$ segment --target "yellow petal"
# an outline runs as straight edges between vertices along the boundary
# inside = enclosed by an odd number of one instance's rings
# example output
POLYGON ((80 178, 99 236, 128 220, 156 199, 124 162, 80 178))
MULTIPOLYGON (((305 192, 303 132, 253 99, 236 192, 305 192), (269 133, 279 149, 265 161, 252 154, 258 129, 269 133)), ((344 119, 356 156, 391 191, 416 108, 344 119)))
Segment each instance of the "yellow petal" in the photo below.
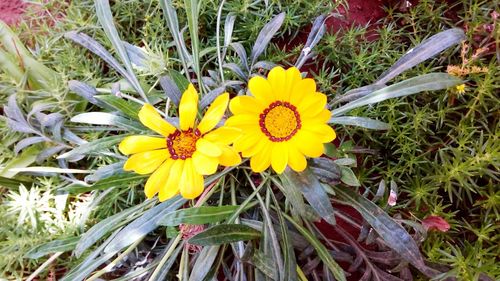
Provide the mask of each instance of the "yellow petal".
POLYGON ((135 154, 129 157, 129 158, 125 163, 123 169, 126 171, 133 171, 139 174, 148 174, 154 171, 168 158, 169 154, 167 149, 156 150, 143 152, 135 154))
POLYGON ((227 166, 233 166, 238 164, 241 162, 241 158, 238 152, 232 147, 225 145, 220 145, 219 147, 221 148, 222 154, 218 157, 220 165, 227 166))
POLYGON ((166 184, 160 188, 159 194, 159 198, 160 202, 164 201, 171 198, 179 193, 179 184, 180 180, 183 170, 185 160, 174 160, 167 180, 166 184))
POLYGON ((148 198, 152 198, 155 194, 159 192, 161 188, 165 188, 166 183, 168 179, 170 170, 174 162, 175 161, 171 159, 167 159, 149 178, 146 183, 145 186, 144 190, 147 197, 148 198))
POLYGON ((196 150, 208 156, 212 157, 216 157, 220 156, 222 152, 217 145, 212 142, 209 141, 204 138, 200 138, 196 143, 196 150))
POLYGON ((284 142, 279 142, 281 143, 275 143, 272 151, 271 160, 271 164, 273 169, 276 173, 281 174, 285 169, 287 165, 288 159, 288 143, 284 142))
POLYGON ((198 151, 197 151, 193 153, 192 158, 194 166, 197 172, 202 175, 210 175, 216 172, 218 165, 218 159, 213 157, 210 157, 198 151))
POLYGON ((254 76, 249 80, 248 87, 250 91, 250 93, 260 101, 266 106, 274 101, 275 101, 275 97, 272 91, 271 85, 269 83, 265 78, 258 76, 254 76))
POLYGON ((313 133, 309 132, 305 130, 300 130, 292 139, 293 143, 298 149, 300 152, 306 156, 314 158, 321 156, 324 152, 324 146, 319 140, 319 136, 313 133))
POLYGON ((224 93, 217 97, 212 103, 207 110, 207 111, 199 124, 197 128, 199 129, 202 134, 203 134, 211 130, 219 123, 223 116, 227 108, 229 100, 229 93, 224 93))
POLYGON ((268 81, 271 86, 274 96, 275 100, 288 100, 288 94, 284 91, 286 91, 286 77, 285 70, 281 67, 279 66, 272 68, 268 75, 268 81))
POLYGON ((231 101, 229 105, 230 111, 234 114, 259 114, 264 111, 265 107, 262 103, 262 102, 257 99, 254 97, 244 95, 246 96, 240 96, 234 97, 231 101))
POLYGON ((244 151, 255 145, 264 138, 266 138, 267 137, 263 134, 258 132, 254 133, 250 133, 242 136, 242 137, 235 141, 234 145, 233 145, 235 149, 239 152, 244 151))
POLYGON ((265 170, 270 166, 271 162, 271 154, 274 143, 270 143, 270 145, 265 146, 260 152, 253 156, 250 160, 250 165, 253 172, 259 173, 265 170))
POLYGON ((145 104, 140 110, 138 115, 141 122, 143 124, 150 129, 166 137, 173 132, 177 129, 161 117, 159 113, 155 110, 153 106, 149 104, 145 104))
POLYGON ((186 159, 182 175, 181 180, 179 184, 180 188, 180 192, 183 197, 187 199, 193 199, 197 197, 202 193, 204 188, 203 183, 203 176, 197 173, 194 169, 192 159, 186 159))
POLYGON ((166 147, 166 142, 165 138, 154 137, 144 136, 140 136, 129 136, 124 138, 119 145, 120 152, 126 155, 158 149, 166 147))
POLYGON ((252 128, 257 129, 259 128, 259 117, 258 115, 246 114, 240 114, 232 116, 226 120, 225 125, 231 127, 236 127, 242 129, 252 128))
POLYGON ((327 101, 327 96, 321 93, 314 93, 316 94, 311 94, 304 97, 302 101, 298 104, 297 108, 301 116, 314 116, 321 112, 321 111, 325 109, 327 101))
POLYGON ((256 142, 255 144, 247 148, 249 149, 243 150, 241 152, 243 157, 251 157, 260 152, 263 148, 265 146, 271 145, 271 141, 266 137, 263 137, 263 138, 256 142))
POLYGON ((313 94, 316 92, 316 85, 314 80, 309 78, 308 78, 300 80, 296 83, 295 84, 292 89, 290 98, 290 102, 295 105, 299 104, 305 96, 313 94))
POLYGON ((298 82, 302 80, 302 77, 300 71, 295 67, 291 67, 287 69, 285 74, 286 78, 286 85, 284 90, 285 94, 285 101, 290 101, 291 96, 293 90, 298 82))
POLYGON ((307 166, 307 162, 303 154, 299 152, 299 151, 292 142, 289 144, 289 148, 288 153, 289 153, 288 160, 288 164, 293 171, 299 172, 304 171, 307 166))
POLYGON ((184 131, 194 127, 194 123, 196 118, 198 107, 198 94, 193 85, 189 84, 188 88, 183 94, 179 106, 179 117, 180 129, 184 131))
POLYGON ((204 136, 205 139, 214 142, 225 144, 229 144, 233 143, 236 139, 240 137, 242 133, 242 130, 238 128, 234 127, 222 126, 210 132, 204 136))
POLYGON ((304 125, 302 129, 312 132, 321 137, 320 141, 323 143, 327 143, 332 141, 335 139, 336 135, 335 131, 331 127, 326 124, 315 124, 311 125, 304 125))
POLYGON ((325 109, 321 111, 321 112, 314 116, 301 116, 301 120, 304 127, 305 126, 311 124, 323 124, 328 122, 328 121, 331 117, 331 113, 329 110, 325 109))

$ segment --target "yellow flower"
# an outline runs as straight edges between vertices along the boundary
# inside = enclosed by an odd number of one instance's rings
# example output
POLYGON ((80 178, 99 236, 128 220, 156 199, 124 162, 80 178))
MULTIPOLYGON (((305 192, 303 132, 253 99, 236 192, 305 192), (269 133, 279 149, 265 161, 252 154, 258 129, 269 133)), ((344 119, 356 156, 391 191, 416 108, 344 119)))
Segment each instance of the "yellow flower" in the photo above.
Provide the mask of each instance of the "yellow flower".
POLYGON ((262 172, 270 166, 278 173, 282 173, 287 166, 296 171, 303 171, 307 165, 306 157, 320 157, 324 151, 324 144, 332 141, 336 136, 335 132, 327 123, 330 117, 330 112, 326 108, 327 96, 316 91, 316 85, 313 79, 302 79, 299 69, 292 67, 286 70, 280 67, 275 67, 269 73, 267 79, 257 76, 250 79, 248 85, 251 96, 246 95, 233 98, 230 103, 230 110, 235 115, 226 120, 226 126, 234 127, 242 129, 242 136, 234 142, 234 148, 242 153, 242 157, 250 157, 250 164, 253 172, 262 172))
POLYGON ((464 94, 465 92, 465 86, 466 88, 465 84, 459 84, 461 85, 457 85, 455 88, 458 94, 464 94))
POLYGON ((241 160, 240 156, 230 145, 240 134, 240 130, 236 128, 229 128, 225 126, 214 129, 221 120, 227 108, 229 100, 229 94, 225 93, 217 97, 207 110, 201 121, 197 124, 196 117, 198 110, 198 94, 191 83, 183 94, 179 106, 179 129, 162 118, 152 105, 145 103, 138 115, 140 120, 144 125, 162 136, 158 137, 137 135, 127 137, 119 144, 119 150, 126 155, 131 155, 124 165, 124 171, 134 171, 139 174, 151 174, 145 185, 145 194, 149 199, 159 192, 159 200, 164 201, 180 193, 184 198, 191 199, 195 198, 203 192, 204 186, 203 175, 210 175, 216 172, 218 165, 230 166, 239 164, 241 160))

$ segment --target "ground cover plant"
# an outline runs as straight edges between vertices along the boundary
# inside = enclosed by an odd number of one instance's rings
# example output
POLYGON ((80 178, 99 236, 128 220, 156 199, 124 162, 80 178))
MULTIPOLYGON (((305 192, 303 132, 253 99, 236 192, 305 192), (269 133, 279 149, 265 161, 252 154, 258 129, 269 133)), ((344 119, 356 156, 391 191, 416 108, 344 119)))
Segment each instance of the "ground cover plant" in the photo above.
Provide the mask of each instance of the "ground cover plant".
MULTIPOLYGON (((445 4, 423 1, 413 6, 391 5, 377 30, 379 40, 367 41, 374 30, 357 26, 337 32, 328 29, 333 16, 317 16, 334 10, 333 3, 316 2, 217 4, 204 3, 197 11, 197 1, 122 2, 108 6, 106 1, 70 3, 54 35, 21 33, 21 38, 35 53, 23 50, 15 35, 2 28, 2 91, 5 102, 3 124, 2 213, 6 219, 2 225, 3 273, 8 279, 39 278, 144 280, 216 278, 234 280, 252 279, 309 280, 400 280, 453 277, 462 280, 497 279, 498 230, 498 104, 497 100, 498 38, 497 16, 492 3, 482 2, 445 4), (243 148, 259 144, 233 144, 242 151, 243 163, 224 169, 205 171, 205 190, 187 198, 201 196, 193 201, 165 196, 144 193, 149 172, 132 165, 133 173, 123 171, 124 163, 137 145, 122 142, 129 133, 154 135, 140 112, 156 119, 154 108, 143 112, 145 100, 153 104, 173 125, 182 127, 182 95, 191 81, 198 92, 200 108, 229 103, 226 124, 245 130, 245 123, 238 122, 244 98, 248 88, 255 97, 263 86, 249 84, 257 74, 272 82, 280 64, 292 75, 296 66, 316 81, 318 91, 327 94, 335 134, 322 132, 326 144, 336 137, 335 145, 327 145, 321 158, 316 151, 306 151, 311 158, 304 171, 304 163, 275 157, 266 163, 243 148), (445 90, 379 102, 387 95, 402 95, 441 88, 445 90), (435 34, 435 38, 404 56, 406 51, 435 34), (457 28, 437 34, 454 26, 466 27, 467 40, 457 28), (287 38, 305 36, 295 48, 287 38), (438 59, 417 64, 434 55, 438 59), (287 165, 301 173, 282 169, 287 165), (226 90, 233 99, 225 102, 226 90), (304 18, 297 16, 306 10, 309 14, 304 18), (440 18, 445 11, 455 14, 440 18)), ((279 128, 265 127, 273 137, 281 137, 279 128)), ((294 108, 277 104, 284 115, 294 108)), ((322 96, 311 103, 322 104, 322 96)))

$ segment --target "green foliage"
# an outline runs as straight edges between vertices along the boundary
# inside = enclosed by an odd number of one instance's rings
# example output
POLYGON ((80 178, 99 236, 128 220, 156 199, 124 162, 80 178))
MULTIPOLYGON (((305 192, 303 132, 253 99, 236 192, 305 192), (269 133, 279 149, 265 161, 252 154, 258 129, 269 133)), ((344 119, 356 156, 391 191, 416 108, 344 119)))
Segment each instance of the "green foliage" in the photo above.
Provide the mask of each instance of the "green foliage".
MULTIPOLYGON (((499 277, 497 262, 499 239, 497 222, 500 217, 500 194, 497 187, 500 156, 498 136, 498 62, 491 52, 472 59, 475 49, 486 46, 475 39, 483 25, 493 23, 490 13, 495 7, 488 1, 463 1, 451 7, 442 2, 425 0, 406 11, 391 7, 380 26, 379 39, 373 42, 363 41, 367 28, 354 27, 341 34, 327 34, 315 48, 320 59, 306 63, 313 73, 320 89, 334 99, 349 90, 371 84, 406 51, 429 36, 457 24, 447 15, 457 13, 458 25, 467 24, 470 49, 466 51, 467 63, 455 48, 400 75, 393 83, 422 75, 444 71, 447 65, 488 67, 487 71, 466 76, 466 91, 463 95, 452 89, 385 101, 378 104, 353 109, 349 113, 357 118, 337 117, 333 120, 340 142, 339 148, 330 147, 326 154, 339 160, 313 164, 312 171, 329 184, 342 184, 338 191, 316 181, 309 193, 290 188, 276 177, 265 174, 257 179, 248 175, 244 169, 223 171, 209 180, 213 185, 204 200, 174 213, 184 201, 152 207, 156 202, 145 201, 140 183, 143 176, 127 177, 119 167, 122 159, 113 146, 124 132, 123 120, 135 119, 138 106, 129 96, 142 91, 156 103, 165 100, 157 85, 162 83, 161 76, 168 75, 181 90, 184 77, 173 71, 188 68, 179 61, 159 1, 114 1, 111 6, 113 18, 104 32, 97 20, 93 1, 81 0, 63 4, 66 16, 53 26, 42 23, 40 33, 33 32, 33 23, 23 23, 16 31, 26 43, 36 42, 31 55, 61 75, 61 84, 74 80, 83 80, 100 97, 88 102, 62 86, 53 89, 25 90, 18 72, 0 73, 1 100, 14 93, 23 116, 30 113, 35 117, 25 120, 37 130, 31 135, 45 140, 24 150, 16 157, 14 145, 27 136, 7 129, 4 117, 0 123, 0 161, 2 177, 11 163, 25 167, 35 162, 38 152, 58 145, 63 148, 50 155, 64 155, 58 159, 47 156, 46 166, 66 165, 68 169, 83 169, 97 171, 88 177, 70 174, 48 178, 9 174, 16 179, 0 179, 1 197, 0 214, 4 220, 0 228, 1 274, 8 278, 26 279, 24 272, 33 272, 48 256, 35 260, 27 259, 25 254, 36 246, 58 239, 63 241, 84 233, 76 246, 77 259, 65 254, 57 260, 55 267, 71 269, 66 278, 71 281, 90 276, 95 279, 105 274, 126 279, 151 271, 151 280, 172 280, 178 272, 192 280, 202 280, 236 268, 240 278, 249 273, 246 265, 227 258, 234 255, 243 262, 253 265, 256 276, 288 278, 299 275, 345 278, 337 263, 363 259, 363 251, 351 236, 337 227, 340 236, 351 242, 347 257, 310 222, 320 216, 334 225, 334 216, 346 221, 351 219, 323 199, 326 192, 334 199, 370 207, 362 214, 391 248, 402 245, 391 234, 408 238, 412 228, 399 226, 398 222, 411 223, 432 214, 444 217, 452 226, 448 233, 430 232, 422 245, 423 255, 431 261, 448 266, 440 277, 454 276, 464 280, 477 280, 486 273, 493 278, 499 277), (170 226, 165 229, 157 226, 193 222, 241 226, 246 237, 234 239, 234 233, 225 233, 235 242, 229 245, 203 247, 193 266, 188 250, 200 250, 187 242, 185 229, 170 226), (63 34, 72 30, 82 31, 100 43, 125 65, 129 84, 97 56, 63 38, 63 34), (374 201, 384 198, 385 186, 374 192, 381 179, 397 181, 401 193, 396 206, 391 208, 383 201, 378 202, 381 208, 342 190, 357 186, 375 196, 374 201), (120 122, 76 124, 70 121, 72 117, 97 111, 116 116, 120 122), (60 113, 63 139, 39 121, 55 112, 60 113), (394 233, 380 228, 378 219, 398 230, 394 233), (379 213, 385 210, 405 219, 399 220, 379 213), (118 38, 141 48, 122 47, 118 38), (127 261, 148 259, 148 266, 127 261), (131 49, 139 54, 136 60, 126 54, 131 49), (319 259, 307 259, 312 250, 319 259), (205 214, 215 214, 210 220, 203 220, 205 214), (235 212, 228 218, 225 207, 235 212), (219 209, 207 211, 205 204, 219 209), (98 270, 99 266, 110 261, 110 265, 98 270), (362 128, 387 130, 374 132, 362 128), (165 243, 165 231, 171 239, 165 243)), ((236 16, 230 42, 239 42, 249 55, 264 25, 281 12, 285 12, 283 23, 262 56, 261 67, 270 62, 293 65, 303 47, 282 48, 282 43, 295 36, 318 15, 333 10, 335 1, 228 1, 222 8, 221 17, 236 16)), ((183 40, 195 42, 200 52, 196 67, 198 76, 217 69, 216 34, 217 2, 201 1, 198 12, 194 1, 171 1, 178 14, 179 27, 189 26, 183 40), (182 9, 191 6, 189 14, 182 9)), ((382 268, 393 268, 403 261, 391 251, 384 265, 364 257, 363 263, 382 279, 388 273, 382 268)), ((245 78, 250 74, 236 48, 224 48, 222 60, 240 66, 245 78)), ((214 83, 242 80, 233 65, 223 69, 214 83)), ((411 248, 404 259, 422 266, 412 243, 404 245, 411 248)), ((490 39, 499 40, 497 23, 490 39)), ((245 90, 243 86, 229 87, 231 92, 245 90)), ((367 234, 365 241, 378 239, 374 234, 367 234)), ((48 3, 43 8, 54 9, 58 4, 48 3)), ((401 274, 409 269, 401 265, 401 274)), ((363 224, 362 231, 371 229, 363 224)), ((90 116, 81 115, 76 121, 90 116)), ((416 226, 415 232, 424 235, 416 226)), ((49 274, 45 269, 42 279, 49 274)))

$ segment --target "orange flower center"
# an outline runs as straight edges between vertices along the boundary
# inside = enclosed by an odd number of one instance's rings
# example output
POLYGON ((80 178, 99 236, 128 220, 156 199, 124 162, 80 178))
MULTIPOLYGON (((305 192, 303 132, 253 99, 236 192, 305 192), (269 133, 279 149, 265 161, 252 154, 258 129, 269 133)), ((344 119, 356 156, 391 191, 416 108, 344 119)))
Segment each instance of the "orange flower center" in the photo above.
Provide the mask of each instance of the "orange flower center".
POLYGON ((172 159, 177 160, 175 159, 180 159, 184 160, 191 157, 196 150, 196 141, 200 138, 201 134, 199 130, 189 129, 184 131, 177 130, 171 134, 167 138, 167 147, 172 159))
POLYGON ((281 101, 277 101, 270 104, 260 115, 259 124, 262 132, 273 142, 280 142, 290 140, 297 132, 301 127, 300 115, 295 106, 287 102, 281 101))

